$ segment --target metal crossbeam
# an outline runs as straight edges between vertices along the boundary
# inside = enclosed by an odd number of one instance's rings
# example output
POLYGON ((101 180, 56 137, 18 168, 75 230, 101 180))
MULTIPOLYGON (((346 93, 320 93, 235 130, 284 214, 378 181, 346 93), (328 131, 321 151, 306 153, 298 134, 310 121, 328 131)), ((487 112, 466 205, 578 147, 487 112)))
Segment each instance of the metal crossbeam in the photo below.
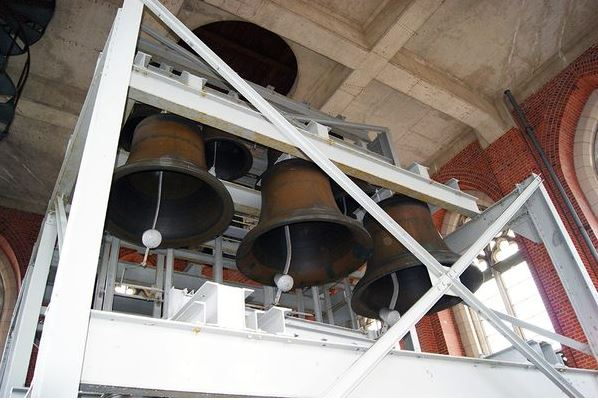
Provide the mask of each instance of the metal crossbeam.
MULTIPOLYGON (((505 219, 506 212, 491 225, 499 229, 489 229, 455 264, 449 273, 445 273, 443 266, 435 259, 397 223, 391 218, 323 153, 315 146, 275 109, 184 25, 164 6, 155 0, 142 0, 146 6, 226 80, 275 126, 279 129, 286 139, 313 161, 354 199, 391 234, 424 264, 433 273, 440 278, 438 282, 445 288, 438 290, 432 290, 419 301, 433 299, 440 292, 446 292, 450 287, 475 309, 483 315, 489 318, 491 324, 546 375, 569 396, 582 396, 564 377, 536 353, 520 338, 515 335, 459 281, 457 271, 464 270, 472 260, 512 217, 512 215, 505 219), (478 250, 471 254, 478 246, 478 250), (492 236, 487 237, 491 232, 492 236)), ((345 386, 335 385, 337 389, 330 392, 338 395, 348 393, 346 389, 354 387, 354 383, 361 375, 360 370, 355 370, 356 375, 343 381, 345 386)), ((519 197, 526 199, 521 202, 516 201, 512 204, 518 204, 517 210, 528 199, 523 195, 519 197)), ((539 177, 534 184, 530 184, 527 188, 540 185, 539 177)))
MULTIPOLYGON (((515 348, 519 351, 563 391, 570 396, 581 397, 581 393, 574 388, 560 373, 504 324, 486 307, 458 280, 459 276, 492 238, 496 236, 513 217, 541 184, 539 177, 535 177, 522 192, 457 261, 448 272, 444 272, 442 265, 440 271, 430 268, 439 278, 435 285, 406 312, 396 324, 392 327, 359 359, 334 383, 327 393, 327 397, 339 397, 348 395, 373 369, 392 349, 397 342, 408 332, 409 328, 419 321, 432 306, 451 288, 459 295, 473 308, 486 317, 488 321, 512 343, 515 348)), ((428 253, 420 258, 422 262, 426 261, 433 265, 439 263, 428 253)))
POLYGON ((507 314, 502 313, 496 310, 492 310, 498 317, 520 327, 537 333, 547 338, 555 340, 564 345, 572 348, 589 355, 593 356, 589 345, 550 331, 527 322, 507 314))
MULTIPOLYGON (((130 98, 201 123, 205 123, 222 130, 233 133, 247 140, 255 142, 301 158, 312 158, 286 135, 281 127, 247 105, 241 104, 228 96, 212 90, 199 91, 197 87, 191 87, 180 81, 144 67, 136 66, 132 72, 130 98)), ((327 138, 317 136, 304 129, 300 129, 302 140, 317 147, 318 151, 335 162, 343 170, 355 177, 432 204, 470 216, 476 215, 479 211, 475 197, 389 163, 380 156, 331 137, 327 138)), ((296 127, 288 121, 266 101, 262 99, 263 103, 276 112, 293 130, 297 131, 296 127)))
POLYGON ((539 191, 530 199, 528 206, 528 213, 542 241, 547 244, 546 248, 553 264, 570 302, 576 314, 594 356, 598 358, 598 292, 592 281, 584 264, 576 250, 575 246, 545 188, 541 187, 539 191))
POLYGON ((61 194, 56 198, 55 205, 55 209, 57 229, 58 239, 58 247, 60 252, 62 250, 64 237, 66 231, 67 223, 68 222, 64 202, 64 198, 61 194))

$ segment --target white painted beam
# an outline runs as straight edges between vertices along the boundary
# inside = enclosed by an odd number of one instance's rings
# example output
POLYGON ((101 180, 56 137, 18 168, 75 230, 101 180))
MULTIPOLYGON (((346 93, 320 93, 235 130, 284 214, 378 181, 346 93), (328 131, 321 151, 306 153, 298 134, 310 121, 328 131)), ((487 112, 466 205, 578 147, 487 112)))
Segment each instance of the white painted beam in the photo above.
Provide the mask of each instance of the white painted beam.
MULTIPOLYGON (((280 130, 267 120, 264 116, 243 104, 217 92, 205 90, 200 92, 173 79, 139 66, 135 66, 131 77, 129 94, 131 98, 199 122, 207 124, 253 141, 299 157, 306 158, 280 130)), ((323 139, 307 132, 301 132, 343 170, 350 175, 447 209, 454 210, 467 215, 476 215, 479 211, 474 197, 386 162, 373 155, 366 154, 341 142, 323 139)), ((234 187, 228 184, 229 189, 234 187)))

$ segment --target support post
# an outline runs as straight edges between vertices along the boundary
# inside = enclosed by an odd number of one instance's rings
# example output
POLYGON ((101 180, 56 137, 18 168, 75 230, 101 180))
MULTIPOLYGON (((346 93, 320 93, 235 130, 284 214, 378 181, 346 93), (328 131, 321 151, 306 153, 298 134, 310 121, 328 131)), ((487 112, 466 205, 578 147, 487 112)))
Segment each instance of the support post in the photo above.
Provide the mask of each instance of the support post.
POLYGON ((51 301, 45 321, 31 392, 32 397, 77 397, 78 393, 91 305, 106 212, 121 123, 132 69, 134 53, 144 5, 138 0, 125 0, 124 5, 115 22, 105 57, 105 66, 93 110, 78 175, 51 301), (70 362, 64 363, 64 357, 68 355, 70 362))
POLYGON ((49 271, 57 240, 57 226, 54 214, 47 214, 41 229, 39 240, 31 262, 28 268, 15 309, 10 331, 6 341, 2 362, 2 377, 0 397, 10 397, 12 387, 24 387, 35 335, 38 324, 40 311, 49 271))
POLYGON ((303 290, 299 288, 298 287, 295 291, 297 298, 297 309, 300 314, 299 313, 299 318, 304 319, 305 319, 305 314, 304 316, 305 310, 305 303, 303 295, 303 290))
POLYGON ((223 282, 223 242, 223 238, 224 237, 220 236, 215 239, 215 245, 213 250, 214 254, 213 276, 213 280, 217 283, 222 284, 223 282))
MULTIPOLYGON (((156 301, 154 301, 153 316, 155 318, 162 318, 163 302, 165 297, 164 294, 164 273, 165 259, 164 255, 157 255, 155 287, 162 290, 162 293, 158 292, 156 296, 156 301)), ((166 308, 163 309, 166 310, 166 308)))
POLYGON ((324 322, 323 321, 321 306, 319 292, 319 290, 317 286, 312 286, 311 289, 314 307, 314 315, 316 319, 316 321, 320 322, 324 322))
POLYGON ((168 319, 168 314, 170 299, 170 290, 172 286, 172 282, 174 267, 174 249, 167 249, 166 257, 165 262, 165 267, 163 295, 163 309, 163 314, 162 318, 168 319))
POLYGON ((103 244, 103 248, 102 255, 100 261, 100 267, 99 269, 95 287, 96 291, 92 307, 95 309, 101 310, 103 306, 103 300, 105 295, 105 291, 107 276, 108 266, 110 255, 111 244, 111 240, 105 240, 103 244))
POLYGON ((63 245, 63 240, 67 225, 68 221, 64 204, 64 196, 57 196, 55 204, 55 212, 57 229, 58 239, 58 243, 59 253, 62 249, 63 245))
POLYGON ((265 286, 264 284, 263 288, 264 292, 264 299, 263 304, 265 308, 269 308, 274 302, 274 288, 271 286, 265 286))
POLYGON ((542 240, 565 290, 595 358, 598 358, 598 293, 576 249, 574 244, 545 188, 543 186, 532 197, 526 207, 533 224, 542 240))
POLYGON ((494 313, 500 318, 514 325, 537 333, 547 338, 555 340, 564 345, 572 348, 589 355, 593 356, 591 351, 589 345, 577 341, 568 337, 555 333, 509 315, 493 310, 494 313))
POLYGON ((108 261, 105 285, 103 292, 103 299, 102 310, 107 311, 112 311, 113 302, 114 298, 114 291, 118 266, 118 262, 120 250, 120 239, 112 236, 110 250, 110 255, 108 261))
POLYGON ((350 319, 352 329, 358 329, 358 325, 356 316, 352 309, 351 304, 352 293, 351 292, 351 286, 348 278, 343 279, 343 286, 344 296, 350 319))
POLYGON ((326 312, 327 318, 329 324, 333 325, 335 324, 331 301, 329 291, 329 287, 325 286, 323 287, 324 303, 326 308, 326 312))

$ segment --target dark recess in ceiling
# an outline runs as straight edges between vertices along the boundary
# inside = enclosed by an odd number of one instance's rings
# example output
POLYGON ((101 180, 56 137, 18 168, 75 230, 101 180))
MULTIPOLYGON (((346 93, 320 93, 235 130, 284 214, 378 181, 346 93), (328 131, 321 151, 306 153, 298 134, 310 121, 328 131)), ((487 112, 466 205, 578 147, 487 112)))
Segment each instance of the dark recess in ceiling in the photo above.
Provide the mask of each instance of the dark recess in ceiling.
MULTIPOLYGON (((293 86, 297 76, 297 60, 292 50, 282 38, 274 33, 249 22, 239 21, 220 21, 201 26, 192 32, 205 43, 243 78, 262 86, 273 86, 276 92, 287 95, 293 86)), ((181 46, 189 49, 184 42, 179 42, 181 46)))

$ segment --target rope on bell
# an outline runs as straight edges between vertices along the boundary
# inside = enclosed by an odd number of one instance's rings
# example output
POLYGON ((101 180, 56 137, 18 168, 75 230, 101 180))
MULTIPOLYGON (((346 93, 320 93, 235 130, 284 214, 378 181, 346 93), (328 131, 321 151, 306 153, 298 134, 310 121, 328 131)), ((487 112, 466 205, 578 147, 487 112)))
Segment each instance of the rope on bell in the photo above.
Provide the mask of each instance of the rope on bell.
POLYGON ((286 256, 285 265, 283 270, 283 274, 276 274, 274 281, 278 289, 276 294, 274 303, 275 305, 279 303, 282 292, 287 292, 292 289, 294 283, 292 277, 288 274, 290 267, 292 255, 292 249, 290 233, 289 225, 285 225, 284 230, 285 230, 286 252, 286 256))
POLYGON ((214 143, 213 164, 209 171, 208 171, 211 175, 216 176, 216 167, 217 153, 218 141, 217 139, 214 143))
POLYGON ((145 231, 142 236, 142 242, 146 247, 143 260, 141 266, 145 267, 147 263, 147 259, 149 254, 149 250, 155 248, 159 246, 162 240, 162 236, 160 232, 155 229, 159 213, 161 201, 162 187, 163 175, 163 171, 159 171, 159 180, 157 200, 156 210, 152 226, 152 228, 145 231))

